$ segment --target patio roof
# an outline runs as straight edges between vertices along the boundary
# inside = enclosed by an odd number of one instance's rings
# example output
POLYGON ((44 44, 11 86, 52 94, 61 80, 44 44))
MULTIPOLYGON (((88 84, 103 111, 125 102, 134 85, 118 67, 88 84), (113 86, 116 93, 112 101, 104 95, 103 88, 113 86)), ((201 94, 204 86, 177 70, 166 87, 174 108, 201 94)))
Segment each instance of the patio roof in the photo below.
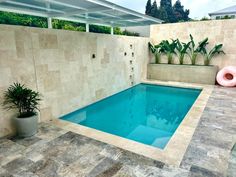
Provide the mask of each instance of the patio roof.
POLYGON ((115 27, 140 26, 155 24, 163 22, 161 20, 151 17, 115 4, 104 0, 0 0, 0 11, 3 11, 19 13, 38 16, 43 17, 47 17, 50 23, 51 18, 70 21, 83 23, 115 27))
POLYGON ((221 10, 210 13, 209 14, 210 16, 215 15, 220 15, 235 14, 236 12, 236 5, 232 6, 225 8, 221 10))

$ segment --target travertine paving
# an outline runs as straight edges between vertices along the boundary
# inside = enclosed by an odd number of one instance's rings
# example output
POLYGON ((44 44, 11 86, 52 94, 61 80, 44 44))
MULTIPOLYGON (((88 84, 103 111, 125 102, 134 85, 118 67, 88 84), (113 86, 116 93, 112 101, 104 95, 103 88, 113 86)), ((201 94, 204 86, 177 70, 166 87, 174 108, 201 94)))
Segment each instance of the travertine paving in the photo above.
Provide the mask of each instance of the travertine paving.
POLYGON ((215 87, 206 107, 201 119, 182 161, 180 167, 174 167, 121 149, 92 139, 57 127, 51 123, 41 123, 39 131, 37 135, 31 138, 23 139, 14 138, 0 139, 0 176, 34 177, 65 176, 72 177, 76 176, 99 177, 108 177, 112 176, 117 177, 143 177, 147 176, 162 177, 169 177, 215 176, 235 176, 236 152, 236 148, 232 146, 235 142, 236 128, 236 89, 228 89, 215 87))
POLYGON ((229 161, 228 171, 227 175, 230 176, 235 177, 236 175, 236 144, 235 144, 232 150, 231 155, 229 161))

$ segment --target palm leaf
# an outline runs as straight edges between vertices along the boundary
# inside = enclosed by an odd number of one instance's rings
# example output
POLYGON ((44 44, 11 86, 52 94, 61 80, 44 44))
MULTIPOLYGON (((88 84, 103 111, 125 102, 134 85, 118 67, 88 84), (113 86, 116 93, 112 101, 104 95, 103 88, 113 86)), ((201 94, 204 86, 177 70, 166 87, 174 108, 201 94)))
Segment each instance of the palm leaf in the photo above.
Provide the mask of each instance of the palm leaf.
POLYGON ((215 45, 211 51, 210 50, 209 55, 214 56, 214 55, 222 53, 225 54, 225 52, 221 49, 223 48, 223 44, 217 44, 219 45, 215 45))
POLYGON ((3 104, 4 108, 8 110, 11 109, 17 109, 19 113, 19 117, 25 117, 31 116, 36 114, 36 110, 39 110, 39 101, 41 101, 41 97, 39 93, 25 87, 25 85, 19 83, 15 83, 9 87, 5 93, 4 91, 4 99, 3 104))

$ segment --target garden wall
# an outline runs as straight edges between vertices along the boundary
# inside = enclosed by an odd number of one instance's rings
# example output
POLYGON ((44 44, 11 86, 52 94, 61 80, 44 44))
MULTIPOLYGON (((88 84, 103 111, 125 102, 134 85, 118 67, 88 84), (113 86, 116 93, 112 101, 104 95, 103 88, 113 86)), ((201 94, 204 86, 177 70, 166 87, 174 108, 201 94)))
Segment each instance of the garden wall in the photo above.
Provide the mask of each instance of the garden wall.
MULTIPOLYGON (((43 100, 41 104, 41 121, 49 120, 63 115, 96 101, 132 86, 132 82, 139 84, 142 77, 146 78, 146 68, 149 56, 148 49, 149 38, 117 36, 57 30, 42 29, 14 26, 0 25, 0 99, 2 103, 3 91, 12 83, 18 81, 40 92, 43 96, 43 100)), ((14 112, 4 110, 0 105, 0 137, 13 132, 11 121, 11 117, 15 116, 14 112)))
MULTIPOLYGON (((210 42, 209 47, 213 47, 217 43, 221 43, 225 46, 223 50, 226 52, 226 55, 220 55, 213 59, 213 62, 210 64, 217 65, 221 68, 228 65, 236 65, 236 49, 235 45, 236 37, 236 19, 231 20, 222 20, 206 21, 196 22, 180 23, 170 24, 152 25, 150 33, 151 38, 154 43, 158 43, 163 40, 170 39, 174 39, 178 38, 184 42, 189 41, 189 35, 192 34, 196 42, 200 41, 207 37, 208 37, 210 42)), ((196 64, 203 64, 203 59, 200 57, 196 64)), ((186 57, 185 63, 188 64, 190 61, 186 57)), ((165 58, 162 62, 166 62, 165 58)), ((175 59, 176 64, 178 59, 175 59)))

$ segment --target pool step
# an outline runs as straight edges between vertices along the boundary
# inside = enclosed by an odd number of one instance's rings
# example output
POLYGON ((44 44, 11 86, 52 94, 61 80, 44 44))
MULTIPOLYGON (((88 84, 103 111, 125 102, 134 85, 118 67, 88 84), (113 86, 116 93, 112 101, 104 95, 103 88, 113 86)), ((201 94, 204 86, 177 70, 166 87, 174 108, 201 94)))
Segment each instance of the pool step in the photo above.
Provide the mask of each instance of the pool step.
POLYGON ((144 126, 145 125, 140 125, 130 133, 127 137, 127 138, 150 145, 160 148, 164 148, 167 143, 171 137, 172 135, 171 133, 161 130, 150 127, 144 126))

